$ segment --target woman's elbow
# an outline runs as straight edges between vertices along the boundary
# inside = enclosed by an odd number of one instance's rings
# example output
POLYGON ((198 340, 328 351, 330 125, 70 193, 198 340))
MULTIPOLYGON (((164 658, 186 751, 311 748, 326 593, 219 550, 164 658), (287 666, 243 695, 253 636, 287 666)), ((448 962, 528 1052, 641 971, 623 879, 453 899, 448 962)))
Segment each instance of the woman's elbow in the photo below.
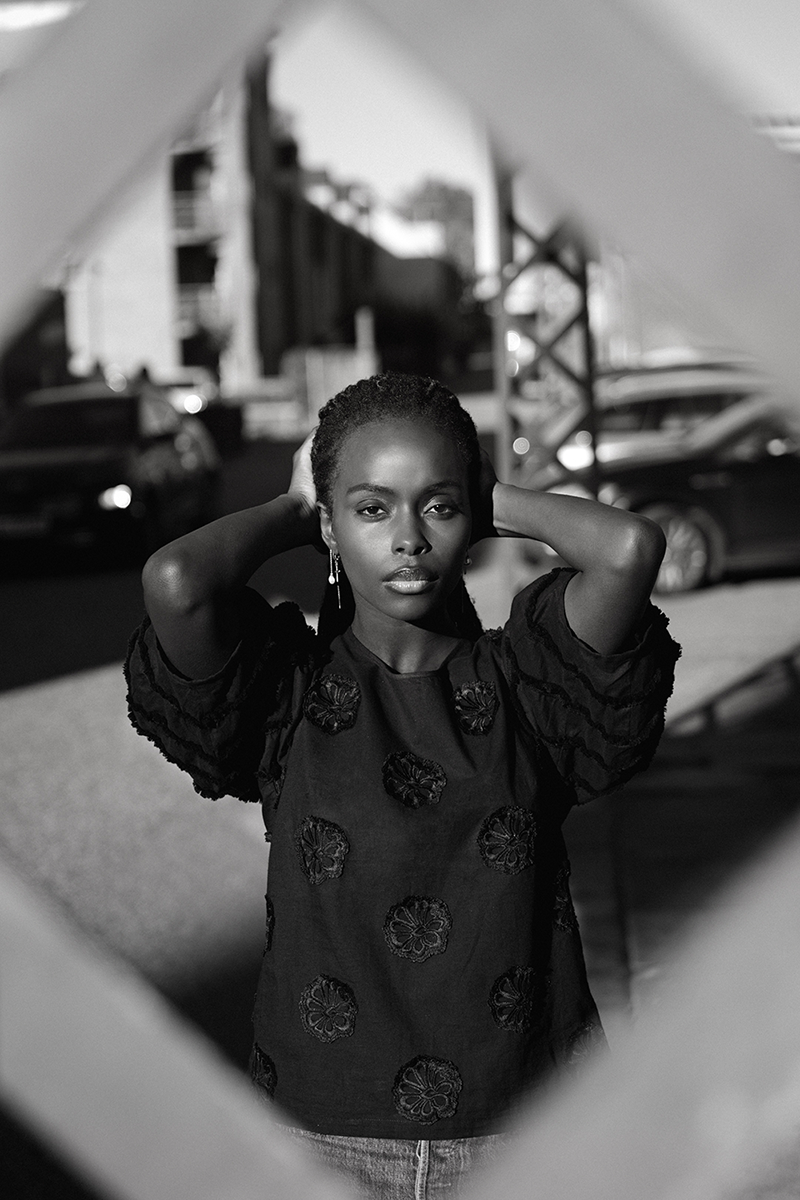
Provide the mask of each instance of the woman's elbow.
POLYGON ((629 512, 624 535, 620 540, 617 549, 617 569, 625 573, 640 577, 647 575, 655 579, 666 550, 666 538, 660 526, 650 519, 640 514, 629 512))
POLYGON ((146 608, 152 613, 153 609, 166 610, 185 615, 191 613, 198 606, 197 586, 185 557, 174 545, 170 544, 156 551, 147 559, 142 572, 142 584, 146 608))

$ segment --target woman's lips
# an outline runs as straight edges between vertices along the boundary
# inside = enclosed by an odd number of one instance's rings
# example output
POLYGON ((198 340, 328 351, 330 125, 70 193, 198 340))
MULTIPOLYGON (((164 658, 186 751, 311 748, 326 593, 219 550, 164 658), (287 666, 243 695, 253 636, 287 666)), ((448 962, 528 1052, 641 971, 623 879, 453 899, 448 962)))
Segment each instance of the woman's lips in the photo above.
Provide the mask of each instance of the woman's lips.
POLYGON ((436 581, 436 576, 421 568, 400 568, 385 579, 385 585, 391 589, 406 594, 414 594, 426 591, 433 587, 436 581))

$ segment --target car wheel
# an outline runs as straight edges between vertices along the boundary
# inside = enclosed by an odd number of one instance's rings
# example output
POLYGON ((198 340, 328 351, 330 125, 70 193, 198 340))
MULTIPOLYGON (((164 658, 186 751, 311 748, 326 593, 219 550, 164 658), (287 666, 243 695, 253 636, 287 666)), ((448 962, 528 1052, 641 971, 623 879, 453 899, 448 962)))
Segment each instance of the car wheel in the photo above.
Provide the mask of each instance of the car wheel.
POLYGON ((653 591, 659 594, 681 593, 693 590, 710 581, 714 573, 712 520, 699 510, 684 509, 673 505, 665 504, 652 506, 642 510, 642 514, 648 517, 661 527, 666 537, 666 550, 653 591))

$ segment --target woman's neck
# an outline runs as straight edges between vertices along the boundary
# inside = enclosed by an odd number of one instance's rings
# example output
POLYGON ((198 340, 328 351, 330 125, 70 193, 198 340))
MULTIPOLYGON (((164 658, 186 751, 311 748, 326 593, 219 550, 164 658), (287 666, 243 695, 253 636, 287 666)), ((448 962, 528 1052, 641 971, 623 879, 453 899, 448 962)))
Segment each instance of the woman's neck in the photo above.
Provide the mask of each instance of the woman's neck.
POLYGON ((371 614, 366 617, 357 610, 352 625, 352 630, 357 639, 397 674, 414 674, 437 670, 462 638, 450 627, 440 629, 424 627, 407 623, 387 620, 379 614, 371 614))

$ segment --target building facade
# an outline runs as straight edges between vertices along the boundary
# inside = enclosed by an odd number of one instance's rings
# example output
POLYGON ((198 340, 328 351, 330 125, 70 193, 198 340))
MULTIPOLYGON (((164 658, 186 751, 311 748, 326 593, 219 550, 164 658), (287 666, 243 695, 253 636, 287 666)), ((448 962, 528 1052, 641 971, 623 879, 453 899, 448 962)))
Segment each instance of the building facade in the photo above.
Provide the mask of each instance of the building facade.
POLYGON ((419 370, 449 376, 458 357, 465 281, 454 264, 443 257, 396 257, 370 236, 368 210, 343 220, 341 204, 327 207, 311 200, 310 175, 301 164, 298 145, 270 102, 268 53, 254 57, 244 73, 229 81, 160 159, 153 164, 122 203, 70 263, 63 284, 66 335, 72 373, 81 377, 98 369, 130 375, 146 367, 153 379, 167 382, 194 372, 211 373, 229 397, 261 395, 302 348, 355 347, 359 330, 373 330, 372 361, 389 369, 419 370), (368 326, 357 318, 367 310, 375 316, 368 326))

